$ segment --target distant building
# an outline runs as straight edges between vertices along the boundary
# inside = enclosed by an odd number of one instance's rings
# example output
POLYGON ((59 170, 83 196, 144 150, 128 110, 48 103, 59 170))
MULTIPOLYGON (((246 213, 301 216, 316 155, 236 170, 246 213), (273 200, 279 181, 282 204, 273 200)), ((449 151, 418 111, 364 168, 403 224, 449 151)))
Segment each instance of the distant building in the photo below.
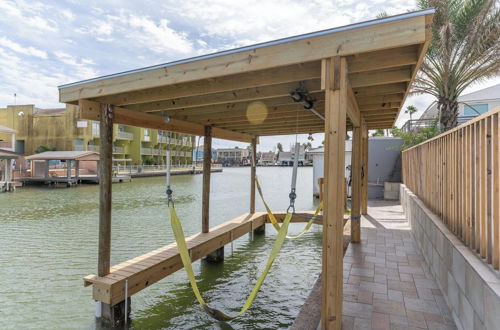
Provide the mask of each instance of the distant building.
POLYGON ((227 148, 225 149, 217 149, 217 162, 225 166, 240 166, 249 164, 249 152, 247 149, 237 148, 227 148))
MULTIPOLYGON (((295 159, 295 151, 292 146, 292 150, 288 152, 279 152, 278 159, 278 165, 283 166, 292 166, 295 159)), ((299 165, 304 165, 305 161, 305 150, 304 146, 300 146, 298 159, 299 165)))
MULTIPOLYGON (((458 99, 459 104, 458 107, 458 124, 464 123, 488 111, 500 106, 500 84, 474 92, 460 96, 458 99)), ((419 119, 408 121, 403 127, 404 130, 411 130, 415 128, 430 126, 434 120, 438 118, 438 112, 437 103, 434 103, 426 109, 419 119)))
MULTIPOLYGON (((79 120, 78 107, 74 105, 67 105, 66 108, 41 109, 31 105, 15 105, 0 109, 0 124, 18 131, 14 139, 10 135, 0 134, 0 143, 12 143, 16 152, 27 155, 33 155, 38 147, 45 146, 61 151, 99 151, 99 122, 90 120, 79 120)), ((171 150, 172 164, 191 164, 194 137, 170 132, 124 125, 115 124, 113 136, 113 158, 118 161, 130 160, 132 164, 140 165, 145 164, 165 164, 167 148, 171 150)))
MULTIPOLYGON (((193 150, 193 160, 198 163, 203 162, 204 156, 204 146, 199 146, 193 150)), ((212 161, 216 160, 217 156, 217 152, 216 150, 212 148, 211 151, 211 157, 212 161)))
POLYGON ((270 151, 268 152, 263 152, 260 154, 260 158, 258 162, 258 165, 265 166, 274 165, 276 161, 276 155, 274 152, 270 151))

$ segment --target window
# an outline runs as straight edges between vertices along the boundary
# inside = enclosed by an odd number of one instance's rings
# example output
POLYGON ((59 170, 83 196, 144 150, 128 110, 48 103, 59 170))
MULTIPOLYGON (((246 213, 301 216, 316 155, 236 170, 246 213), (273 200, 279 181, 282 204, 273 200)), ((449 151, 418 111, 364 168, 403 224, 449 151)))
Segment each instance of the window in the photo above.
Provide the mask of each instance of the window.
POLYGON ((480 114, 482 114, 488 111, 488 104, 477 104, 473 105, 464 105, 464 116, 477 116, 480 114))

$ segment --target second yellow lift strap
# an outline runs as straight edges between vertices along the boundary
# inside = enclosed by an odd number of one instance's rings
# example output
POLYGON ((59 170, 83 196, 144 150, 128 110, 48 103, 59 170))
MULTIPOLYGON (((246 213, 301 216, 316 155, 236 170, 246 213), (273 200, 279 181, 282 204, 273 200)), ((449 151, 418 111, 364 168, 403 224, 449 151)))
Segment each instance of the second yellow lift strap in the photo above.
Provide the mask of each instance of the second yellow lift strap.
MULTIPOLYGON (((270 209, 264 198, 262 190, 259 182, 257 178, 256 176, 255 182, 257 187, 258 192, 265 207, 269 218, 274 228, 278 231, 280 230, 280 227, 278 222, 276 218, 270 209)), ((309 221, 304 228, 298 235, 294 236, 288 236, 287 234, 286 238, 291 239, 295 239, 300 237, 308 231, 316 219, 319 213, 323 208, 323 202, 322 200, 316 209, 315 212, 309 221)))
POLYGON ((233 316, 228 315, 221 311, 214 308, 209 307, 204 300, 198 288, 192 266, 191 260, 187 246, 181 223, 177 215, 173 206, 169 206, 171 218, 171 224, 177 244, 180 256, 196 298, 205 311, 214 318, 220 321, 229 321, 241 315, 250 308, 272 265, 282 246, 287 234, 289 224, 292 217, 292 213, 287 213, 282 226, 279 228, 277 236, 263 272, 257 281, 240 312, 233 316))

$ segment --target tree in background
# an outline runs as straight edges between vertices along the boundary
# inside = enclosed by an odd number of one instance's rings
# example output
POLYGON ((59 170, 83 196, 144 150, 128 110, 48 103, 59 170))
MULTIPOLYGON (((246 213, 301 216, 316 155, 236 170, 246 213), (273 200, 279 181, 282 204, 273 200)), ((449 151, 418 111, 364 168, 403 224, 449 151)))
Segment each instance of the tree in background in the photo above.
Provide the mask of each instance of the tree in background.
POLYGON ((410 118, 411 121, 412 119, 412 115, 418 111, 416 107, 412 105, 411 105, 407 106, 407 107, 405 111, 406 114, 409 114, 410 118))
POLYGON ((475 83, 496 76, 500 73, 500 11, 496 0, 417 0, 417 7, 421 9, 436 8, 433 24, 433 37, 430 45, 415 81, 412 92, 419 94, 430 94, 436 97, 441 129, 445 131, 457 126, 458 108, 458 98, 466 88, 475 83))
POLYGON ((277 144, 277 148, 278 152, 283 152, 283 147, 281 143, 279 141, 277 144))
POLYGON ((419 129, 406 132, 395 126, 391 130, 392 136, 400 138, 403 140, 403 143, 400 149, 404 150, 416 145, 429 139, 440 134, 438 122, 437 118, 430 126, 419 129))
POLYGON ((385 136, 384 131, 383 129, 377 129, 376 131, 372 133, 372 137, 383 136, 385 136))
POLYGON ((42 145, 38 147, 35 150, 35 152, 36 154, 48 151, 55 151, 57 150, 56 147, 51 147, 46 145, 42 145))
POLYGON ((307 151, 311 149, 312 149, 312 143, 310 142, 305 142, 301 145, 303 146, 305 151, 307 151))

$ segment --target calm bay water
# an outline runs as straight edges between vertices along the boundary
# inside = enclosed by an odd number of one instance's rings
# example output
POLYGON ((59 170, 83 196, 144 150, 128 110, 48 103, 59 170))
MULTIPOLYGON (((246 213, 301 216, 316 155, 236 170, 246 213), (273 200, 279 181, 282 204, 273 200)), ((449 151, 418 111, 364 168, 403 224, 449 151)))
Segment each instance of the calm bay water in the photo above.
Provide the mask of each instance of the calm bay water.
MULTIPOLYGON (((89 185, 71 189, 63 188, 25 187, 13 193, 0 194, 0 329, 92 329, 96 327, 94 319, 95 305, 91 297, 91 288, 83 288, 82 277, 96 272, 98 221, 98 185, 89 185)), ((312 287, 320 271, 321 233, 314 225, 310 231, 299 239, 286 241, 251 309, 241 317, 229 323, 221 323, 212 320, 200 309, 190 287, 183 269, 133 296, 132 301, 132 329, 273 329, 289 327, 312 287)), ((127 260, 174 241, 166 205, 164 177, 134 179, 131 183, 113 184, 112 265, 127 260)), ((247 234, 235 242, 233 254, 229 244, 225 249, 225 261, 217 266, 200 261, 194 263, 195 274, 205 300, 228 313, 238 312, 262 270, 276 236, 275 229, 268 225, 264 236, 255 236, 252 241, 247 234)), ((250 168, 225 168, 223 173, 212 174, 210 214, 212 226, 222 223, 248 211, 250 168)), ((172 177, 176 208, 187 236, 200 231, 202 175, 172 177)), ((258 168, 257 174, 272 210, 281 211, 287 208, 291 168, 258 168)), ((298 210, 311 210, 316 206, 312 196, 312 168, 299 168, 296 206, 298 210)), ((294 224, 289 228, 292 234, 300 231, 305 224, 294 224)), ((257 195, 257 210, 264 209, 257 195)))

